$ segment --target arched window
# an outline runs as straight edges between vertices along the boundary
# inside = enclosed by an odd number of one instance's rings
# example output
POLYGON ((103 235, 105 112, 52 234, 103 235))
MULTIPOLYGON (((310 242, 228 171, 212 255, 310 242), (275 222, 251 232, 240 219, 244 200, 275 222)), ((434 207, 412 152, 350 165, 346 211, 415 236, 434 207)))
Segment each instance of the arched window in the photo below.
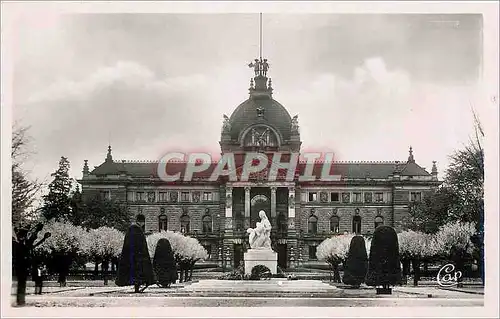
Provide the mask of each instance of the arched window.
POLYGON ((248 146, 253 147, 258 146, 265 147, 263 146, 272 147, 279 146, 279 139, 275 131, 269 127, 264 125, 257 125, 250 128, 244 133, 242 137, 244 146, 248 146))
POLYGON ((164 213, 164 209, 162 212, 163 213, 159 215, 158 220, 159 227, 159 231, 167 231, 168 228, 167 217, 164 213))
POLYGON ((330 219, 330 231, 334 233, 338 233, 339 231, 339 217, 336 215, 332 215, 330 219))
POLYGON ((144 233, 145 231, 145 216, 142 214, 138 214, 136 217, 136 221, 137 225, 139 225, 143 231, 144 233))
POLYGON ((362 233, 361 232, 361 216, 357 215, 356 215, 354 216, 353 217, 352 228, 352 232, 358 234, 362 233))
POLYGON ((188 213, 184 213, 181 217, 180 219, 181 227, 181 233, 189 233, 190 231, 190 219, 189 215, 186 214, 188 213))
POLYGON ((204 233, 212 233, 212 218, 210 215, 206 215, 202 218, 203 232, 204 233))
POLYGON ((280 213, 279 213, 277 221, 278 228, 278 232, 282 233, 286 233, 287 231, 287 219, 284 213, 282 212, 280 213))
POLYGON ((308 220, 308 232, 312 234, 316 234, 317 232, 317 224, 318 218, 316 216, 312 215, 311 215, 308 220))
POLYGON ((380 216, 376 216, 374 221, 374 225, 375 229, 379 226, 382 226, 384 223, 384 219, 383 217, 379 215, 380 216))

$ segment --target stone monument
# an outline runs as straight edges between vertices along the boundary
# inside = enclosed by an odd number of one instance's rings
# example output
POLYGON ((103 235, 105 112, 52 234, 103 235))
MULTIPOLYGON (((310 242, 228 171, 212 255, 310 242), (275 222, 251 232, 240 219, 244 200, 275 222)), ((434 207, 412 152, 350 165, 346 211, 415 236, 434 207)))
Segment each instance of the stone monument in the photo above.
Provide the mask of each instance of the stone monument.
POLYGON ((271 225, 267 217, 265 212, 262 209, 259 214, 261 221, 256 223, 256 228, 247 228, 247 232, 249 235, 250 248, 244 255, 245 274, 251 274, 252 268, 258 265, 262 265, 268 267, 273 275, 277 273, 277 253, 271 249, 271 239, 270 241, 271 225))

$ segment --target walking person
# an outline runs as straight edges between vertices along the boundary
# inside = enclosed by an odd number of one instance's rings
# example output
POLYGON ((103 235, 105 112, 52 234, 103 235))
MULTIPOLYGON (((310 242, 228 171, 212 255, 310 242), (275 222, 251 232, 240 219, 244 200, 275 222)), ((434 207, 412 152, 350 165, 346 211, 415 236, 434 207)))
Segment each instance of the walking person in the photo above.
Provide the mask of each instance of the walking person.
POLYGON ((42 294, 43 282, 45 278, 46 274, 46 269, 44 265, 39 265, 36 270, 36 274, 34 279, 35 285, 35 294, 39 294, 40 295, 42 294))

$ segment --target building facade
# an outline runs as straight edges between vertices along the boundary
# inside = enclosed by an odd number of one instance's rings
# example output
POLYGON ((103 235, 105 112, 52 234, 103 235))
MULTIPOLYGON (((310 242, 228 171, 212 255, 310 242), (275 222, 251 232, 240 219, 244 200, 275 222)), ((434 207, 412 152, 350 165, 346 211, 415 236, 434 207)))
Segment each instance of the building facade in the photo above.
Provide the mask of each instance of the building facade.
POLYGON ((209 178, 216 167, 217 163, 212 163, 206 171, 197 173, 188 182, 183 179, 187 162, 179 161, 168 164, 167 169, 171 174, 180 173, 182 177, 177 181, 167 182, 158 175, 158 161, 114 161, 110 147, 103 163, 91 170, 85 160, 81 183, 83 196, 99 196, 116 199, 126 204, 132 220, 144 216, 146 234, 163 230, 180 231, 199 240, 209 253, 209 260, 228 267, 238 267, 243 260, 243 254, 248 248, 247 227, 255 227, 259 211, 263 209, 267 213, 273 228, 271 237, 273 248, 278 254, 278 265, 284 269, 316 263, 316 248, 323 240, 336 234, 348 233, 371 234, 378 225, 390 225, 398 231, 402 230, 410 202, 418 201, 439 184, 435 161, 430 173, 416 163, 411 146, 407 161, 381 162, 331 162, 331 174, 340 177, 332 180, 322 180, 321 174, 324 163, 320 162, 312 166, 312 171, 308 171, 314 178, 300 179, 308 169, 306 163, 297 159, 292 155, 300 152, 301 142, 297 116, 291 117, 285 107, 273 99, 272 81, 267 76, 267 61, 256 60, 255 76, 251 81, 248 98, 236 108, 230 117, 225 116, 219 143, 222 155, 229 153, 234 154, 237 177, 242 175, 245 154, 257 152, 268 155, 272 164, 272 155, 280 151, 282 166, 274 179, 267 178, 272 172, 269 165, 260 172, 251 174, 247 180, 241 181, 222 177, 214 181, 209 178), (286 170, 286 164, 296 160, 295 170, 286 170))

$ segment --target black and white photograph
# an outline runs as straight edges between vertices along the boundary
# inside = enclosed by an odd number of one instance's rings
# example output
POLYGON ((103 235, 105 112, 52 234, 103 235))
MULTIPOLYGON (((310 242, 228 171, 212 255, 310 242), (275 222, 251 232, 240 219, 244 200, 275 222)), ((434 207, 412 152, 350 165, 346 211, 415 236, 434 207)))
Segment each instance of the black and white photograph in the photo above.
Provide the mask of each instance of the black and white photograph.
POLYGON ((304 2, 185 2, 12 2, 2 1, 2 317, 148 316, 154 308, 163 317, 218 317, 369 317, 470 316, 498 317, 498 2, 426 4, 339 2, 308 3, 304 2))

